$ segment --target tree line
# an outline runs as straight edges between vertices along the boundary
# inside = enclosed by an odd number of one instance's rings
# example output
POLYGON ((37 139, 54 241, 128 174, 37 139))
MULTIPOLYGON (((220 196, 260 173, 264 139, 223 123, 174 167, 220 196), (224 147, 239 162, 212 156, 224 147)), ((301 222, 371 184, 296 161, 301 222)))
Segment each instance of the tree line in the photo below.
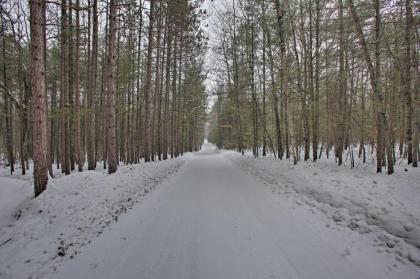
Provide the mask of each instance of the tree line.
POLYGON ((215 8, 218 18, 215 22, 218 43, 213 47, 217 57, 214 68, 218 84, 213 93, 217 97, 211 115, 211 127, 210 138, 221 148, 234 148, 241 152, 248 148, 253 150, 254 156, 265 155, 269 152, 280 158, 293 158, 295 163, 301 159, 317 161, 322 156, 333 156, 339 166, 348 158, 354 168, 354 156, 358 156, 365 164, 367 151, 373 153, 378 173, 386 168, 388 174, 394 173, 394 165, 400 159, 407 159, 407 163, 417 168, 419 157, 420 108, 420 69, 419 65, 420 25, 420 6, 411 0, 388 1, 342 0, 335 1, 325 0, 233 0, 222 8, 215 8), (353 151, 358 148, 358 155, 353 151))
POLYGON ((198 150, 203 140, 203 133, 206 114, 207 99, 204 84, 204 54, 207 42, 200 25, 206 13, 200 7, 202 1, 174 0, 108 0, 63 0, 57 1, 35 0, 26 1, 19 0, 1 3, 1 79, 0 88, 2 95, 0 154, 5 154, 5 160, 12 174, 17 163, 24 175, 33 159, 35 197, 47 188, 48 173, 53 177, 55 169, 69 175, 72 171, 95 170, 99 162, 110 174, 114 173, 120 163, 130 164, 160 160, 180 156, 186 151, 198 150))

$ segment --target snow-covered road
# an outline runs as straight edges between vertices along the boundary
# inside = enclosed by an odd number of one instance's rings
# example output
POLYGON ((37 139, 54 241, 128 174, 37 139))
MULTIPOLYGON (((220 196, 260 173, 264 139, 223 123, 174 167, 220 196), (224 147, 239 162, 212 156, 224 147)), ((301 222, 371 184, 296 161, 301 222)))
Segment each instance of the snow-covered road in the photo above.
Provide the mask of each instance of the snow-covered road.
POLYGON ((362 259, 351 260, 334 244, 348 241, 347 235, 334 233, 325 235, 304 216, 293 210, 289 205, 281 203, 269 190, 251 177, 237 169, 223 153, 212 152, 210 149, 192 156, 175 177, 159 187, 142 203, 135 207, 117 223, 92 242, 81 254, 59 266, 57 272, 50 274, 51 278, 184 278, 196 279, 201 278, 228 278, 232 279, 257 278, 393 278, 396 274, 388 273, 382 265, 384 259, 372 249, 366 250, 362 259), (357 261, 366 263, 361 265, 357 261))

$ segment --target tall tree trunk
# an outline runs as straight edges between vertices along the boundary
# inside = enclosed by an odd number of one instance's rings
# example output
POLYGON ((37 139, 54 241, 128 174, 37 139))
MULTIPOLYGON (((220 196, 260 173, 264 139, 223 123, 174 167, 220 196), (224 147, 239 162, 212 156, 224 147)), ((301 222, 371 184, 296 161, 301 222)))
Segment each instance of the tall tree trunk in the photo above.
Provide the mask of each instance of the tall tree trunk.
POLYGON ((66 0, 62 0, 61 7, 61 53, 60 74, 61 78, 60 91, 60 135, 61 159, 62 173, 65 173, 66 175, 70 174, 70 161, 69 138, 69 87, 68 70, 69 66, 68 53, 69 44, 68 43, 69 33, 68 18, 67 9, 68 9, 66 0))
MULTIPOLYGON (((20 126, 20 132, 19 149, 21 165, 21 171, 22 175, 26 175, 26 165, 25 163, 27 155, 25 148, 26 139, 28 126, 28 111, 27 113, 28 105, 28 100, 25 88, 25 81, 23 73, 22 47, 21 43, 21 39, 17 39, 18 57, 18 82, 19 94, 20 106, 19 110, 20 126)), ((21 34, 21 24, 22 23, 18 22, 18 33, 21 34)), ((18 8, 18 18, 21 14, 20 8, 18 8)))
POLYGON ((283 153, 282 150, 282 143, 281 132, 280 119, 278 107, 278 96, 276 90, 276 84, 274 68, 274 60, 272 52, 271 35, 267 27, 266 32, 267 42, 270 67, 271 89, 271 93, 273 100, 273 107, 275 120, 276 142, 276 147, 279 160, 280 159, 282 159, 281 154, 283 153))
POLYGON ((137 34, 137 59, 136 64, 137 62, 136 81, 136 111, 135 132, 135 136, 136 140, 135 147, 135 163, 138 163, 140 160, 140 153, 141 139, 140 130, 141 132, 142 104, 141 91, 140 82, 142 77, 141 60, 142 62, 141 55, 141 39, 143 23, 143 2, 140 0, 138 12, 139 16, 139 24, 137 34))
POLYGON ((239 71, 237 57, 237 47, 236 24, 236 11, 235 4, 236 0, 233 0, 233 60, 234 74, 235 94, 236 112, 236 116, 238 131, 238 151, 242 153, 242 155, 244 154, 243 139, 241 117, 240 107, 239 88, 239 71))
MULTIPOLYGON (((157 50, 156 67, 155 90, 155 96, 157 104, 157 117, 156 122, 157 120, 156 136, 154 152, 156 152, 158 156, 158 160, 161 160, 161 133, 162 101, 162 81, 161 74, 163 73, 163 69, 164 63, 161 63, 161 41, 162 21, 162 13, 163 9, 161 5, 159 5, 159 19, 157 31, 158 32, 157 36, 157 50)), ((164 50, 164 44, 167 36, 165 31, 163 43, 163 50, 164 50)), ((163 60, 165 55, 164 51, 163 52, 163 60)))
MULTIPOLYGON (((45 24, 43 24, 43 38, 44 42, 43 46, 44 64, 44 68, 47 69, 47 28, 46 24, 47 20, 46 9, 47 2, 46 1, 43 3, 42 10, 43 22, 45 22, 45 24)), ((52 165, 53 163, 52 159, 53 157, 53 149, 52 151, 51 146, 49 143, 50 139, 51 138, 47 136, 47 167, 49 171, 50 176, 54 178, 52 165)), ((47 97, 45 104, 46 108, 45 109, 45 116, 47 120, 48 118, 48 105, 47 84, 47 76, 45 73, 44 77, 45 81, 43 82, 46 84, 45 89, 45 94, 47 97)), ((47 135, 49 134, 49 130, 48 123, 47 121, 47 135)), ((27 162, 27 167, 29 166, 27 162)))
POLYGON ((315 67, 315 86, 313 110, 313 128, 312 126, 313 132, 313 160, 316 161, 318 156, 317 152, 319 141, 318 137, 319 121, 319 106, 320 84, 320 8, 320 0, 315 0, 315 18, 316 16, 315 23, 315 60, 316 58, 315 67))
POLYGON ((169 111, 169 106, 170 100, 169 102, 170 82, 171 70, 172 38, 172 22, 168 17, 167 23, 168 27, 167 46, 166 45, 167 50, 167 54, 165 70, 166 70, 165 77, 165 86, 164 109, 163 132, 163 142, 162 146, 163 154, 163 158, 165 161, 168 157, 168 141, 169 135, 168 131, 169 111))
POLYGON ((4 96, 4 109, 5 121, 6 135, 6 139, 7 159, 10 166, 10 174, 13 174, 14 170, 14 161, 13 138, 12 109, 12 103, 8 83, 7 71, 6 52, 6 43, 4 31, 6 27, 4 22, 3 15, 1 15, 2 25, 2 41, 3 71, 4 96))
POLYGON ((73 99, 75 94, 74 91, 75 83, 74 68, 75 64, 74 57, 74 44, 75 40, 73 22, 73 10, 74 6, 73 4, 73 0, 68 0, 68 9, 69 13, 68 22, 68 60, 69 66, 68 73, 69 89, 67 99, 68 129, 68 135, 67 139, 68 143, 68 149, 70 168, 71 171, 75 170, 76 156, 75 152, 74 139, 74 101, 73 99))
POLYGON ((306 19, 304 13, 304 9, 303 5, 302 0, 300 0, 300 21, 302 48, 301 52, 303 71, 303 86, 301 91, 302 97, 301 101, 302 101, 303 124, 303 128, 304 154, 304 159, 305 161, 309 160, 310 156, 310 133, 309 118, 310 108, 308 108, 309 104, 308 87, 308 58, 309 56, 308 51, 309 49, 305 32, 305 25, 306 19))
MULTIPOLYGON (((262 3, 262 12, 263 12, 262 16, 263 24, 262 28, 263 33, 262 44, 262 89, 262 99, 263 105, 262 120, 263 126, 266 127, 266 27, 265 29, 266 21, 266 15, 265 0, 263 0, 262 3)), ((265 130, 264 128, 263 137, 263 143, 262 156, 266 156, 266 135, 265 130)))
POLYGON ((309 5, 308 9, 309 17, 309 39, 308 48, 307 55, 308 53, 309 81, 309 85, 310 107, 311 116, 312 136, 312 153, 313 161, 316 161, 317 158, 318 142, 314 139, 318 136, 315 136, 316 131, 315 118, 315 109, 316 111, 315 105, 314 80, 313 45, 313 11, 312 0, 309 0, 309 5))
MULTIPOLYGON (((285 57, 286 53, 285 37, 284 19, 286 11, 284 1, 280 2, 279 0, 275 0, 275 3, 278 29, 280 52, 280 86, 281 98, 284 103, 285 81, 286 61, 285 57)), ((282 144, 280 122, 280 118, 278 110, 278 98, 276 94, 274 102, 276 107, 275 111, 276 123, 277 143, 278 155, 279 159, 283 159, 283 153, 284 153, 282 144)), ((288 127, 283 127, 286 129, 288 127)))
POLYGON ((81 121, 80 98, 80 0, 76 0, 76 27, 75 50, 75 59, 74 78, 75 82, 74 95, 74 111, 75 115, 74 132, 74 139, 76 159, 79 171, 83 170, 84 159, 84 155, 82 151, 81 142, 81 121))
MULTIPOLYGON (((414 64, 413 65, 415 70, 414 93, 414 104, 413 127, 413 158, 412 167, 418 167, 419 155, 419 148, 420 126, 420 67, 419 63, 420 59, 419 54, 419 50, 415 47, 413 53, 413 59, 414 64)), ((420 42, 420 37, 418 29, 414 28, 414 20, 413 16, 412 9, 410 9, 408 15, 411 18, 409 23, 413 24, 412 28, 413 32, 411 34, 413 37, 413 39, 419 46, 420 42)))
POLYGON ((181 145, 181 140, 180 136, 181 136, 180 126, 182 119, 182 108, 181 104, 182 94, 181 90, 182 82, 181 84, 183 72, 181 71, 183 70, 182 66, 184 46, 185 39, 184 41, 183 25, 180 25, 179 40, 179 52, 178 64, 179 62, 178 71, 178 84, 176 96, 175 101, 177 102, 176 106, 175 129, 175 157, 178 157, 181 153, 180 147, 181 145))
MULTIPOLYGON (((250 43, 250 50, 248 50, 248 59, 250 79, 250 83, 252 99, 252 109, 253 129, 253 153, 254 157, 259 157, 258 146, 258 121, 257 106, 256 89, 255 85, 254 60, 254 24, 252 19, 252 23, 249 22, 249 18, 247 24, 251 26, 251 31, 250 38, 247 39, 247 49, 250 43)), ((248 31, 246 33, 247 38, 249 36, 248 31)))
POLYGON ((338 104, 338 109, 336 117, 337 129, 337 141, 335 146, 336 156, 338 159, 338 165, 342 165, 343 148, 344 142, 344 117, 345 113, 344 110, 345 106, 344 106, 346 95, 347 81, 345 75, 345 62, 344 58, 345 54, 345 49, 344 20, 343 11, 344 9, 342 0, 339 0, 339 63, 339 75, 338 80, 339 86, 339 90, 337 98, 338 104))
MULTIPOLYGON (((108 48, 108 28, 109 22, 108 24, 109 17, 106 17, 105 26, 105 35, 104 42, 105 48, 102 55, 102 59, 101 72, 102 76, 101 83, 100 104, 101 110, 102 132, 101 139, 102 137, 102 153, 103 169, 107 168, 107 128, 106 119, 107 115, 106 108, 106 75, 108 48)), ((109 5, 106 8, 106 15, 109 11, 109 5)))
MULTIPOLYGON (((156 33, 157 31, 156 44, 156 57, 155 78, 153 100, 152 118, 151 129, 151 160, 154 161, 156 152, 158 148, 159 143, 156 139, 158 138, 158 134, 160 131, 160 107, 161 101, 160 78, 160 65, 161 54, 160 47, 161 42, 162 22, 162 18, 161 14, 162 12, 162 8, 159 1, 157 2, 158 6, 157 7, 156 17, 158 18, 157 22, 157 26, 156 33)), ((160 159, 160 154, 158 154, 158 155, 160 159)))
POLYGON ((178 32, 176 24, 174 28, 175 30, 174 40, 173 57, 174 55, 173 59, 172 84, 172 89, 171 110, 171 133, 170 140, 171 138, 170 147, 171 158, 175 157, 175 151, 176 133, 175 128, 176 130, 176 120, 177 114, 176 116, 177 84, 177 56, 179 41, 177 32, 177 30, 178 32))
POLYGON ((32 100, 33 138, 33 151, 34 173, 34 192, 36 197, 45 190, 47 185, 48 179, 47 154, 47 125, 45 107, 46 107, 45 82, 44 76, 45 74, 45 64, 43 51, 44 47, 43 32, 43 25, 46 23, 43 21, 42 8, 45 2, 44 0, 30 0, 30 18, 31 40, 31 84, 32 100))
POLYGON ((151 160, 151 103, 150 96, 151 98, 152 66, 152 60, 153 60, 152 56, 154 45, 153 27, 155 18, 154 9, 155 5, 155 1, 151 1, 150 6, 149 20, 148 41, 147 63, 146 66, 146 79, 144 93, 144 102, 145 106, 144 111, 144 118, 145 124, 144 131, 144 153, 145 161, 148 162, 151 160))
POLYGON ((117 154, 116 131, 116 117, 115 113, 116 91, 116 76, 115 72, 116 54, 116 43, 117 21, 117 0, 110 0, 109 23, 108 49, 107 68, 107 95, 106 93, 107 103, 106 107, 107 113, 107 151, 108 171, 109 175, 117 171, 117 154))
POLYGON ((95 130, 95 119, 96 103, 95 99, 96 93, 97 63, 98 43, 98 13, 97 0, 93 0, 92 25, 93 25, 92 42, 92 46, 89 64, 89 71, 87 99, 87 107, 86 130, 86 146, 87 150, 88 170, 96 170, 96 161, 95 130))
POLYGON ((413 118, 414 112, 412 98, 412 92, 411 87, 412 81, 411 77, 412 75, 411 71, 412 65, 411 59, 412 57, 411 52, 411 48, 412 42, 411 41, 413 32, 412 27, 413 26, 411 12, 411 0, 405 0, 406 15, 405 17, 406 21, 405 28, 405 58, 404 56, 405 67, 402 67, 403 71, 402 78, 402 88, 404 92, 407 109, 406 112, 406 133, 407 155, 407 160, 410 165, 413 161, 413 128, 416 126, 413 126, 413 118))

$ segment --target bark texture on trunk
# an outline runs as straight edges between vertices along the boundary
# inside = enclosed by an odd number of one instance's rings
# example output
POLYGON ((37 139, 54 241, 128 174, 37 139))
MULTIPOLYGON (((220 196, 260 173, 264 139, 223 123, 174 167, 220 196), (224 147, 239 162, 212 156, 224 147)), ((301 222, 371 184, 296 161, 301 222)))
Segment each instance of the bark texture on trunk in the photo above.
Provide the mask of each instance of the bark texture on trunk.
POLYGON ((115 74, 116 48, 117 19, 117 0, 110 0, 109 25, 108 48, 107 71, 107 95, 106 93, 107 102, 106 106, 107 114, 106 120, 107 124, 107 150, 108 172, 110 174, 116 172, 117 168, 117 154, 116 131, 116 121, 115 106, 116 102, 115 98, 116 92, 116 78, 115 74))
POLYGON ((34 192, 36 197, 45 190, 47 185, 48 179, 47 152, 47 132, 46 111, 45 78, 45 58, 43 52, 44 48, 43 31, 43 25, 46 23, 43 21, 42 10, 45 0, 30 0, 30 18, 31 40, 31 81, 32 103, 33 135, 33 151, 34 173, 34 192))

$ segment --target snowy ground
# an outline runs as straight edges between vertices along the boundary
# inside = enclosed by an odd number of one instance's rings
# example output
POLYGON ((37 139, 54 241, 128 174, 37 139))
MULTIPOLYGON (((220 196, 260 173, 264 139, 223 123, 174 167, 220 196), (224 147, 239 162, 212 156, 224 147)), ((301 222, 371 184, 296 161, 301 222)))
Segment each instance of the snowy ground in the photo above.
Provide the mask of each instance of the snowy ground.
POLYGON ((183 165, 185 158, 179 158, 162 162, 129 166, 121 166, 116 174, 108 175, 98 166, 98 171, 75 172, 67 176, 62 176, 58 173, 58 178, 50 179, 47 190, 34 200, 32 181, 28 176, 15 175, 12 177, 3 172, 0 177, 0 278, 39 278, 43 278, 47 272, 53 271, 58 263, 65 261, 76 256, 81 249, 102 233, 111 224, 117 222, 123 213, 130 209, 158 184, 167 179, 183 165))
POLYGON ((18 204, 31 197, 33 192, 32 185, 27 179, 23 179, 0 176, 0 229, 14 222, 15 219, 14 214, 18 204))
MULTIPOLYGON (((31 182, 18 177, 16 189, 22 190, 22 204, 14 208, 10 201, 7 206, 10 213, 0 216, 0 278, 118 278, 241 278, 405 278, 420 279, 418 239, 420 194, 418 169, 405 172, 400 169, 392 176, 374 174, 372 166, 351 170, 323 160, 315 164, 301 162, 295 167, 290 161, 242 156, 233 152, 215 150, 213 145, 205 143, 201 152, 164 162, 120 167, 118 173, 110 176, 102 172, 85 172, 54 179, 46 192, 36 199, 30 199, 31 182), (13 212, 18 212, 19 220, 12 218, 13 212), (156 184, 160 186, 145 196, 156 184)), ((0 173, 0 195, 3 209, 3 193, 11 187, 3 187, 10 177, 0 173)))
POLYGON ((236 166, 270 187, 272 192, 285 197, 290 201, 294 201, 299 206, 303 205, 311 211, 324 214, 328 226, 345 227, 363 234, 368 234, 372 239, 372 244, 377 247, 378 253, 389 254, 402 264, 410 263, 420 267, 420 170, 402 165, 396 165, 396 173, 390 176, 386 174, 377 174, 373 165, 369 164, 354 169, 344 166, 339 167, 333 160, 323 159, 315 163, 311 162, 300 162, 294 166, 290 160, 277 160, 271 157, 261 158, 253 158, 250 153, 243 157, 235 153, 228 156, 236 166))

